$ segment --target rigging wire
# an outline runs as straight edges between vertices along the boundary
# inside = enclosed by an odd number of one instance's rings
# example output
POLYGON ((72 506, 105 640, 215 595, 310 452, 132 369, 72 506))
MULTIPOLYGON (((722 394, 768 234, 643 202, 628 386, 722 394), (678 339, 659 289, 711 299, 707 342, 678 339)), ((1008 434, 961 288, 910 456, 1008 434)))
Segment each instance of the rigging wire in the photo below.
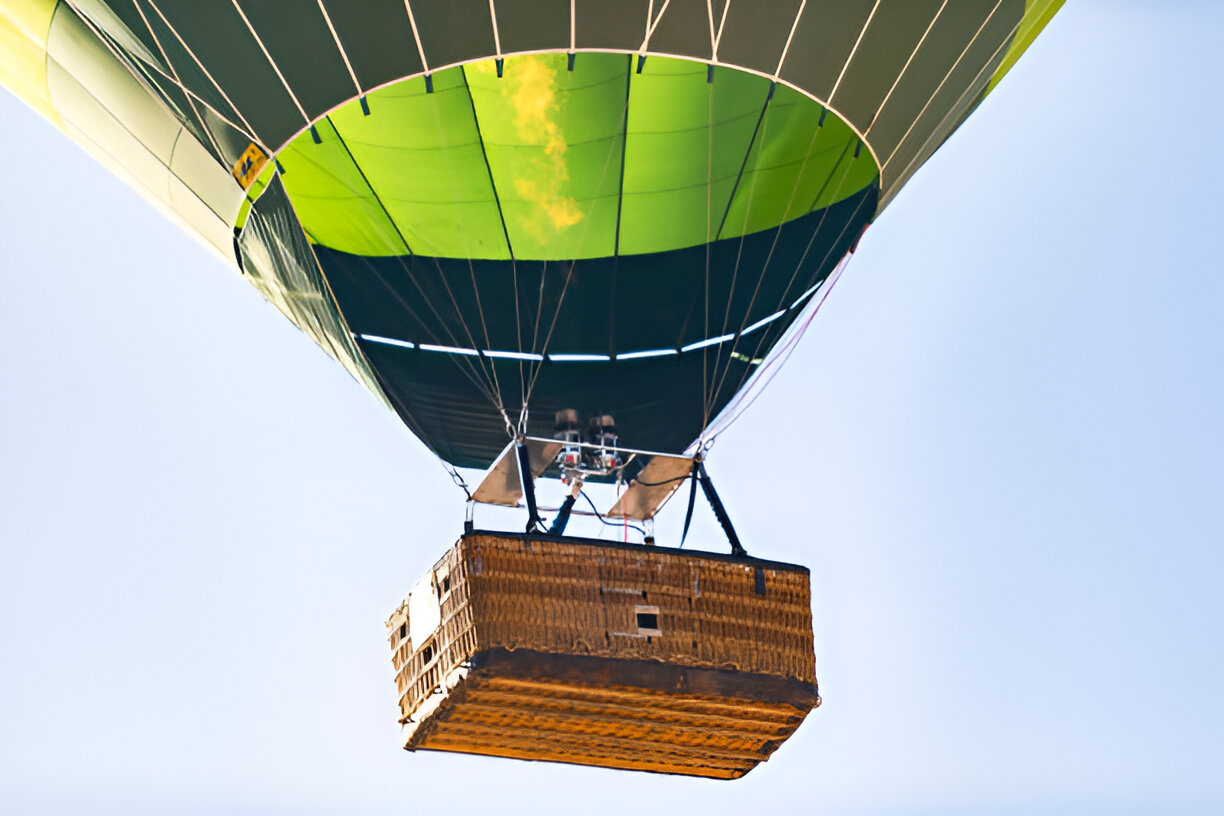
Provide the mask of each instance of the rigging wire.
MULTIPOLYGON (((859 201, 849 218, 843 226, 836 239, 831 243, 826 251, 824 256, 816 268, 821 270, 827 264, 835 248, 842 243, 847 231, 852 224, 856 223, 859 214, 864 204, 871 198, 865 191, 860 197, 859 201)), ((762 348, 769 348, 769 344, 777 341, 785 332, 789 325, 793 325, 793 322, 784 327, 782 325, 768 327, 760 336, 753 351, 752 358, 756 358, 761 352, 762 348), (776 336, 770 339, 770 332, 777 332, 776 336)), ((741 375, 738 385, 732 394, 736 393, 743 387, 753 372, 751 366, 746 365, 744 371, 741 375)), ((825 281, 836 274, 840 274, 836 267, 825 277, 825 281)), ((783 297, 780 302, 779 307, 784 304, 788 298, 788 293, 784 292, 783 297)), ((821 298, 820 303, 822 304, 828 293, 826 290, 825 296, 821 298)), ((816 236, 814 232, 812 239, 813 242, 816 236)), ((728 370, 730 365, 730 359, 728 362, 728 370)), ((810 324, 810 317, 808 321, 810 324)), ((823 285, 824 281, 820 284, 823 285)))
MULTIPOLYGON (((575 272, 578 259, 570 260, 563 286, 557 301, 543 346, 538 349, 535 344, 538 337, 538 315, 531 351, 541 359, 528 365, 529 378, 523 398, 524 414, 524 433, 526 411, 538 379, 548 359, 548 351, 566 295, 575 272)), ((600 190, 611 168, 613 157, 619 154, 620 161, 619 170, 621 178, 618 187, 618 215, 616 231, 614 238, 614 251, 619 252, 620 207, 622 203, 625 154, 628 131, 630 96, 633 72, 633 55, 627 55, 626 67, 627 73, 626 89, 622 119, 623 129, 619 146, 614 140, 610 145, 599 178, 600 190)), ((585 219, 577 246, 584 247, 592 225, 592 219, 585 219)), ((540 306, 542 310, 544 279, 542 274, 540 306)))
MULTIPOLYGON (((439 277, 450 299, 461 328, 467 336, 471 347, 480 350, 465 320, 439 260, 436 256, 433 260, 439 277)), ((503 414, 505 411, 499 385, 496 375, 495 367, 492 360, 486 360, 485 355, 479 353, 477 358, 480 362, 481 370, 492 385, 494 394, 496 395, 495 405, 503 414), (493 372, 486 371, 485 367, 486 361, 493 372)), ((483 323, 483 312, 480 317, 483 323)))
POLYGON ((754 382, 751 387, 751 393, 745 394, 743 390, 749 373, 747 366, 744 376, 729 403, 720 414, 716 427, 712 438, 715 438, 739 416, 750 408, 769 385, 789 358, 839 278, 843 264, 839 264, 830 275, 831 282, 819 301, 801 318, 802 324, 797 326, 791 325, 787 330, 793 330, 793 334, 780 349, 771 349, 768 360, 753 374, 764 377, 758 388, 754 382), (742 400, 746 395, 747 401, 742 400))
MULTIPOLYGON (((703 295, 704 303, 704 337, 710 337, 709 313, 710 279, 712 252, 712 214, 713 206, 712 197, 714 114, 714 87, 712 82, 707 82, 707 120, 710 124, 707 128, 707 158, 705 262, 703 295)), ((706 398, 708 387, 708 347, 702 347, 702 397, 703 415, 702 430, 709 424, 709 404, 706 398)), ((681 347, 683 340, 683 333, 677 341, 677 348, 681 347)), ((683 331, 687 328, 687 321, 683 331)))
MULTIPOLYGON (((718 239, 721 235, 734 204, 738 190, 758 142, 758 135, 763 143, 768 111, 777 87, 776 82, 770 85, 751 137, 742 163, 717 232, 714 237, 718 239)), ((746 228, 757 186, 755 173, 748 191, 748 199, 744 211, 744 220, 741 227, 735 263, 727 296, 722 327, 719 336, 727 335, 727 328, 743 257, 743 251, 747 239, 746 228)), ((715 401, 715 394, 710 390, 703 395, 706 401, 703 416, 707 418, 702 428, 708 426, 708 419, 715 401)), ((717 373, 722 359, 723 344, 719 343, 715 351, 714 373, 717 373)), ((763 272, 758 278, 758 287, 763 276, 763 272)), ((800 180, 797 176, 796 186, 800 180)), ((703 359, 703 370, 706 365, 703 359)))
POLYGON ((644 481, 638 478, 632 479, 632 484, 635 484, 647 487, 652 487, 663 486, 686 480, 691 477, 688 472, 683 475, 656 482, 644 481))
MULTIPOLYGON (((502 211, 500 199, 489 163, 477 114, 465 66, 460 66, 460 74, 468 101, 471 115, 491 191, 497 208, 508 253, 513 265, 515 257, 502 211)), ((460 323, 473 347, 477 346, 455 298, 439 259, 435 257, 434 261, 439 277, 451 300, 460 323)), ((506 414, 496 370, 496 364, 489 359, 489 370, 486 375, 491 381, 497 397, 496 407, 502 415, 506 414)), ((464 247, 468 262, 481 321, 485 328, 487 341, 487 328, 476 285, 469 243, 465 242, 464 247)), ((440 104, 431 105, 434 116, 435 132, 444 136, 446 132, 442 122, 440 104)), ((447 172, 452 202, 458 202, 454 172, 447 172)), ((456 208, 461 234, 468 235, 463 208, 456 208)), ((444 151, 449 171, 452 160, 450 151, 444 151)), ((480 355, 482 373, 484 369, 485 357, 480 355)))
POLYGON ((604 524, 611 527, 620 528, 624 527, 631 529, 644 536, 646 535, 645 530, 637 525, 628 523, 628 521, 618 522, 608 521, 597 509, 594 503, 584 490, 580 490, 580 494, 588 504, 597 519, 604 524))
MULTIPOLYGON (((477 309, 484 335, 485 341, 484 348, 489 349, 492 345, 476 279, 473 262, 469 251, 468 264, 470 278, 477 309)), ((502 415, 507 419, 501 388, 497 375, 497 367, 495 362, 490 359, 489 364, 492 375, 495 393, 497 398, 497 406, 502 415)))
MULTIPOLYGON (((744 312, 744 316, 728 354, 727 366, 710 396, 711 406, 717 401, 717 397, 721 390, 722 384, 748 321, 776 249, 796 196, 801 185, 817 141, 823 130, 823 126, 819 123, 814 130, 800 167, 795 176, 795 181, 781 216, 782 220, 776 228, 772 242, 749 303, 744 312)), ((744 222, 741 226, 741 252, 751 207, 751 196, 748 206, 745 210, 744 222)), ((716 360, 715 371, 717 371, 721 360, 722 345, 719 346, 719 356, 716 360)), ((797 272, 797 268, 792 274, 792 281, 797 272)), ((754 177, 753 191, 757 183, 754 177)), ((725 323, 722 334, 726 334, 725 323)), ((821 122, 825 117, 822 112, 821 122)))
MULTIPOLYGON (((418 280, 412 269, 411 259, 417 257, 400 228, 352 152, 333 120, 329 116, 324 118, 342 148, 381 210, 408 254, 408 260, 401 256, 394 256, 410 281, 421 295, 421 298, 450 339, 450 344, 456 346, 462 345, 435 307, 418 280)), ((496 408, 504 414, 499 391, 485 369, 483 356, 478 357, 480 364, 480 372, 466 355, 449 355, 462 372, 465 363, 471 373, 469 377, 490 400, 496 408)), ((439 274, 454 305, 460 325, 468 336, 472 346, 476 345, 442 271, 439 260, 434 258, 439 274)), ((361 254, 362 261, 374 271, 378 279, 423 327, 424 325, 394 288, 379 274, 369 259, 361 254)), ((441 130, 441 122, 435 105, 435 127, 441 130)))
MULTIPOLYGON (((548 262, 546 259, 541 267, 540 280, 538 288, 536 316, 533 325, 531 347, 533 354, 537 346, 539 335, 539 327, 542 321, 545 286, 548 270, 548 262)), ((528 392, 525 384, 521 395, 523 400, 520 415, 519 432, 524 435, 526 431, 528 405, 528 392)), ((517 285, 516 287, 516 299, 517 297, 517 285)))
MULTIPOLYGON (((305 231, 291 203, 285 195, 288 213, 277 210, 267 214, 253 208, 247 226, 261 235, 262 244, 288 258, 295 257, 294 249, 281 241, 280 234, 294 234, 296 229, 305 238, 305 231), (281 221, 285 222, 281 227, 276 224, 281 221)), ((451 477, 453 482, 464 491, 468 501, 472 501, 472 494, 466 482, 456 469, 435 452, 430 451, 451 477)), ((311 259, 322 283, 330 294, 330 287, 313 246, 306 242, 311 259)), ((327 338, 329 334, 312 310, 308 314, 319 338, 327 338)), ((405 406, 399 406, 410 426, 419 424, 405 406)), ((337 315, 345 331, 350 331, 337 306, 337 315)), ((364 355, 358 344, 354 343, 355 352, 364 359, 364 355)), ((384 398, 390 403, 390 397, 383 393, 384 398)))
POLYGON ((535 366, 524 397, 524 413, 534 390, 535 384, 547 358, 547 350, 550 344, 562 306, 564 302, 577 262, 576 258, 570 263, 556 309, 553 314, 551 324, 543 346, 539 353, 541 360, 535 366))
MULTIPOLYGON (((426 332, 428 340, 439 345, 448 344, 456 347, 462 345, 441 319, 437 312, 431 308, 440 325, 446 332, 447 337, 443 338, 429 329, 429 324, 422 320, 398 291, 373 264, 365 255, 357 256, 371 271, 374 277, 426 332)), ((472 363, 469 355, 448 354, 459 371, 496 406, 504 413, 504 409, 500 409, 498 397, 489 387, 488 383, 472 363)), ((423 301, 429 306, 429 300, 411 272, 409 265, 411 260, 396 259, 400 266, 406 272, 406 276, 416 287, 423 301)))
MULTIPOLYGON (((489 160, 473 96, 467 74, 467 66, 461 65, 459 69, 476 133, 477 144, 479 145, 489 184, 497 211, 512 269, 516 303, 516 334, 518 330, 518 278, 517 261, 506 223, 505 216, 489 160)), ((452 200, 459 200, 455 193, 455 173, 447 173, 451 183, 452 200)), ((441 131, 441 121, 439 107, 434 105, 435 124, 441 131)), ((501 397, 500 387, 498 383, 499 408, 502 414, 506 414, 505 407, 500 403, 501 397)), ((494 380, 496 384, 496 364, 490 361, 494 380)), ((466 233, 461 209, 460 218, 461 229, 466 233)), ((465 249, 469 255, 468 260, 471 266, 470 248, 465 243, 465 249)), ((522 362, 520 358, 520 386, 522 378, 522 362)), ((520 334, 518 351, 522 351, 520 334)), ((449 160, 449 151, 445 151, 447 155, 449 160)))
MULTIPOLYGON (((732 343, 726 362, 718 379, 718 383, 710 397, 712 404, 716 403, 720 394, 734 359, 734 354, 742 339, 744 329, 752 313, 752 308, 760 291, 760 283, 764 278, 785 223, 783 222, 776 227, 773 243, 766 259, 765 266, 758 277, 758 283, 748 306, 744 313, 744 317, 732 343)), ((809 251, 827 220, 830 205, 823 212, 804 252, 792 273, 786 289, 782 293, 778 303, 771 312, 775 312, 782 308, 788 299, 790 290, 805 262, 809 251)), ((847 143, 838 162, 830 173, 830 180, 840 164, 845 166, 831 196, 832 202, 837 203, 843 185, 853 166, 853 159, 847 162, 846 157, 852 143, 847 143)), ((816 268, 817 275, 828 261, 833 249, 841 240, 849 223, 848 221, 816 268)), ((762 341, 770 334, 768 329, 759 336, 752 358, 756 357, 762 346, 762 341)), ((821 190, 813 201, 813 206, 818 202, 828 184, 827 179, 821 190)), ((799 177, 797 177, 796 184, 791 193, 792 200, 798 189, 799 177)), ((746 376, 740 380, 741 387, 746 380, 746 376)), ((746 366, 745 375, 750 370, 750 366, 746 366)), ((854 211, 856 217, 859 208, 854 211)))

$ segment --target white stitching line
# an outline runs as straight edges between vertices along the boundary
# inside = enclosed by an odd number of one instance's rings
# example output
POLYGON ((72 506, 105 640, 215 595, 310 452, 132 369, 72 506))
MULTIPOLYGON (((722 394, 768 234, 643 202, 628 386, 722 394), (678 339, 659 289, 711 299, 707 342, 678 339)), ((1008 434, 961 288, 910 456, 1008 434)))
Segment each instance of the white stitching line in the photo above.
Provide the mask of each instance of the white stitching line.
POLYGON ((865 130, 865 134, 869 133, 879 117, 882 111, 896 89, 932 29, 946 7, 948 0, 943 0, 943 2, 907 60, 905 64, 879 106, 868 126, 865 130))
POLYGON ((940 133, 951 116, 961 110, 961 104, 968 94, 981 90, 978 85, 986 71, 990 69, 991 65, 1005 47, 1009 46, 1019 26, 1018 22, 1012 29, 1008 36, 1003 39, 989 58, 984 63, 972 82, 965 89, 952 107, 944 116, 903 170, 899 177, 903 177, 920 158, 936 134, 940 133))
POLYGON ((923 116, 927 110, 978 38, 1002 3, 1002 0, 997 0, 996 4, 989 15, 985 19, 946 74, 919 113, 912 121, 910 126, 895 146, 884 163, 880 165, 881 189, 885 188, 883 182, 885 170, 923 116))
POLYGON ((671 0, 665 0, 657 16, 653 16, 653 0, 651 0, 648 12, 647 28, 644 40, 638 51, 639 54, 644 54, 648 47, 650 39, 667 10, 671 0))
POLYGON ((305 121, 309 124, 311 120, 276 63, 269 52, 237 0, 231 0, 232 4, 237 11, 261 51, 271 66, 305 121))
POLYGON ((841 83, 851 63, 880 4, 880 0, 876 1, 861 30, 850 53, 847 58, 829 96, 830 103, 832 102, 841 83))
POLYGON ((363 94, 363 91, 353 68, 341 41, 330 17, 324 5, 323 0, 317 0, 318 6, 323 17, 357 91, 359 95, 363 94))
POLYGON ((429 75, 430 71, 417 26, 410 4, 410 0, 404 0, 404 5, 409 19, 415 42, 422 65, 424 74, 429 75))
MULTIPOLYGON (((183 92, 194 109, 196 103, 208 109, 215 116, 236 131, 243 134, 253 143, 262 145, 257 137, 246 128, 234 122, 227 116, 218 110, 209 102, 183 84, 156 34, 149 23, 147 18, 137 2, 133 0, 133 4, 158 48, 164 62, 173 75, 167 75, 157 65, 149 65, 150 69, 158 74, 183 92)), ((202 125, 210 138, 215 138, 208 127, 206 121, 196 110, 202 125)), ((88 18, 78 10, 78 14, 84 19, 88 18)))
POLYGON ((713 58, 717 63, 717 51, 720 44, 732 0, 725 0, 724 6, 714 43, 714 51, 713 58))
MULTIPOLYGON (((181 90, 199 122, 202 129, 215 150, 218 160, 224 164, 227 160, 220 146, 194 102, 192 97, 177 79, 177 75, 173 78, 167 77, 153 66, 146 63, 138 57, 133 58, 119 51, 111 42, 110 38, 102 27, 76 6, 75 0, 70 0, 69 5, 73 10, 106 48, 127 69, 129 73, 146 91, 155 102, 166 111, 171 118, 177 121, 179 117, 171 109, 159 90, 155 90, 150 82, 129 63, 139 62, 148 66, 149 70, 160 75, 181 90)), ((163 60, 173 73, 174 69, 161 46, 160 42, 150 28, 151 33, 163 60)), ((145 18, 137 5, 136 10, 145 18)), ((180 123, 182 130, 186 128, 180 123)))
POLYGON ((805 9, 807 0, 801 0, 800 6, 797 12, 774 73, 775 77, 780 76, 783 65, 787 56, 801 17, 805 9))
POLYGON ((489 0, 489 11, 492 25, 496 57, 499 59, 502 57, 501 47, 498 24, 495 8, 494 0, 489 0))
POLYGON ((166 25, 179 43, 197 66, 239 118, 248 134, 252 136, 252 141, 260 141, 254 136, 255 130, 245 118, 240 110, 227 95, 223 89, 183 39, 168 19, 161 11, 153 0, 145 0, 166 25))
MULTIPOLYGON (((841 119, 844 124, 863 140, 863 146, 869 151, 878 168, 880 164, 878 155, 872 145, 863 138, 863 133, 839 110, 811 91, 781 77, 775 77, 764 71, 736 64, 698 58, 691 55, 658 51, 650 51, 648 55, 727 68, 776 82, 820 104, 841 119)), ((464 59, 438 66, 428 72, 422 71, 397 77, 370 87, 367 91, 367 95, 402 82, 460 66, 488 61, 487 55, 464 59)), ((562 48, 543 48, 510 52, 506 57, 568 53, 562 48)), ((582 48, 579 53, 637 54, 635 50, 610 48, 582 48)), ((315 122, 355 101, 357 97, 351 97, 332 106, 318 115, 315 122)), ((309 127, 302 127, 292 133, 275 152, 280 152, 297 137, 308 131, 309 127)))

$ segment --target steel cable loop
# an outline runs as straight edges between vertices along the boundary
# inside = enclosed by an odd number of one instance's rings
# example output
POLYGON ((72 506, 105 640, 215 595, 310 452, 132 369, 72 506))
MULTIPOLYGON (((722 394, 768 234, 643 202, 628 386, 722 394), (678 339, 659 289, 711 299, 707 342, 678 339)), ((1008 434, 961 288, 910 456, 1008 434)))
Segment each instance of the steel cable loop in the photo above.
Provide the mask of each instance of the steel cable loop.
POLYGON ((440 457, 437 457, 449 474, 453 482, 465 493, 468 502, 473 501, 473 496, 469 486, 455 467, 450 464, 440 457))

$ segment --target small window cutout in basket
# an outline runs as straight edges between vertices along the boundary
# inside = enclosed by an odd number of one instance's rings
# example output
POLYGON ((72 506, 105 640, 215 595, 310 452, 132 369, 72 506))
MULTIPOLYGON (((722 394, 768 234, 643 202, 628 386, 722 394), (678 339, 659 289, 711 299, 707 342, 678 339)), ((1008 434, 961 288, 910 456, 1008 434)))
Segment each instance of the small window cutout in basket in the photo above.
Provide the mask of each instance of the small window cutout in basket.
POLYGON ((451 586, 451 582, 449 572, 441 573, 435 575, 435 589, 438 599, 441 600, 450 592, 451 586))
POLYGON ((635 609, 637 632, 639 635, 650 636, 657 636, 662 634, 659 625, 659 611, 657 606, 636 605, 635 609))

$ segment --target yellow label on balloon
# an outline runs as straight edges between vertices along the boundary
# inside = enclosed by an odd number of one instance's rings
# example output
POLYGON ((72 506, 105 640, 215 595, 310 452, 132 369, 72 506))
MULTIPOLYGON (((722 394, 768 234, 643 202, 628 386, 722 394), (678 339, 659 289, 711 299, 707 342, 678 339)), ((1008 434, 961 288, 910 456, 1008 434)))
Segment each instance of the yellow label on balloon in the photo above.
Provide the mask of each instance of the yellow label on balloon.
POLYGON ((236 163, 232 171, 233 175, 244 189, 248 189, 258 176, 261 170, 266 163, 268 158, 264 151, 255 143, 251 143, 236 163))

